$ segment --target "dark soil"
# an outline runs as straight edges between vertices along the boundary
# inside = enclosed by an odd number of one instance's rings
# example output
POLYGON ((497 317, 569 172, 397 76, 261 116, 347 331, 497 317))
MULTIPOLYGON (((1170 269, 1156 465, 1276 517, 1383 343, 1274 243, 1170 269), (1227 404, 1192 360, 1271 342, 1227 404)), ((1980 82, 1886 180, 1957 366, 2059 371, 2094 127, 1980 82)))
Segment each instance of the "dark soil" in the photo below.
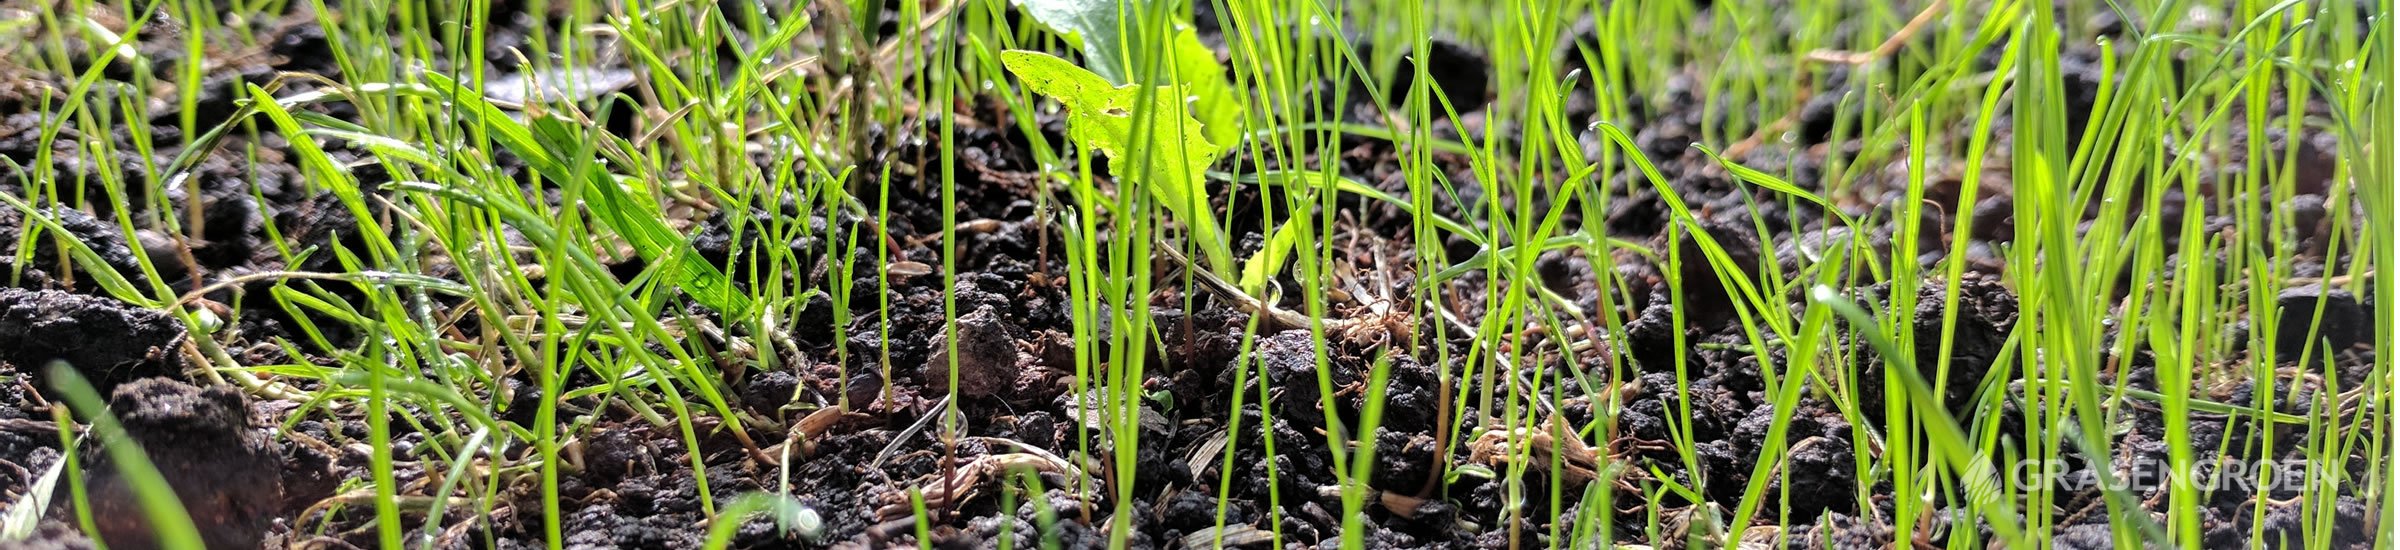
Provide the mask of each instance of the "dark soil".
MULTIPOLYGON (((109 401, 129 440, 144 450, 160 474, 170 481, 208 548, 257 548, 281 510, 285 496, 281 479, 286 466, 275 442, 253 425, 247 399, 237 390, 223 385, 204 389, 167 379, 152 378, 135 381, 118 388, 109 401)), ((101 539, 114 547, 138 548, 155 547, 154 526, 145 520, 133 489, 95 442, 84 451, 89 498, 101 539)))
POLYGON ((0 365, 32 376, 37 388, 50 388, 45 373, 51 362, 64 362, 76 370, 98 391, 105 392, 139 378, 181 375, 184 355, 178 350, 186 334, 180 322, 161 311, 141 308, 109 298, 58 291, 0 288, 0 365))
MULTIPOLYGON (((1075 385, 1068 280, 1031 143, 1064 146, 1064 123, 1048 114, 1034 135, 1017 131, 1003 102, 981 97, 952 108, 958 203, 942 202, 936 133, 924 125, 871 129, 858 174, 894 173, 890 187, 861 187, 863 204, 890 203, 891 219, 880 226, 779 205, 679 217, 701 255, 750 285, 754 259, 773 246, 801 255, 805 269, 780 282, 801 290, 852 282, 848 327, 822 292, 800 297, 805 306, 773 348, 779 367, 729 370, 725 388, 761 446, 791 441, 789 462, 760 461, 713 412, 696 419, 698 442, 595 398, 556 399, 520 373, 471 398, 505 404, 494 415, 532 430, 541 400, 558 399, 561 427, 575 427, 559 489, 568 548, 698 548, 709 519, 704 509, 746 493, 785 490, 822 516, 821 533, 789 533, 759 519, 740 527, 736 548, 913 547, 919 542, 907 506, 911 488, 938 495, 928 543, 945 548, 1105 546, 1111 504, 1058 488, 1107 476, 1105 446, 1075 385), (1025 456, 1014 444, 1065 457, 1078 471, 1042 470, 1043 507, 974 472, 990 461, 1025 456), (955 324, 944 311, 939 244, 945 212, 960 221, 955 324), (817 237, 781 243, 731 228, 736 217, 806 224, 817 237), (955 362, 959 437, 918 428, 949 392, 955 362), (911 265, 883 281, 879 252, 911 265), (826 251, 858 260, 841 272, 826 251)), ((48 146, 64 182, 105 161, 128 167, 128 189, 160 192, 171 213, 89 199, 48 211, 64 227, 17 248, 29 226, 17 211, 0 207, 0 371, 0 386, 0 472, 41 471, 61 456, 43 369, 62 360, 111 396, 110 408, 168 478, 214 548, 374 546, 373 507, 328 501, 367 475, 366 421, 360 410, 258 398, 187 375, 186 331, 176 318, 112 298, 59 245, 75 238, 138 288, 151 288, 135 258, 150 257, 172 290, 267 270, 341 271, 337 252, 365 253, 354 212, 299 177, 283 135, 233 135, 203 157, 189 189, 149 179, 182 145, 171 113, 150 121, 171 150, 106 159, 34 137, 39 90, 60 88, 66 76, 0 71, 0 191, 20 194, 16 169, 48 146), (115 215, 199 217, 204 228, 192 239, 119 232, 115 215), (288 259, 264 236, 271 226, 298 248, 288 259)), ((1330 440, 1374 448, 1365 536, 1369 548, 1493 548, 1563 544, 1542 537, 1586 513, 1574 505, 1590 472, 1533 468, 1523 487, 1569 486, 1565 510, 1540 497, 1524 501, 1524 524, 1503 525, 1511 487, 1499 480, 1450 472, 1479 453, 1477 427, 1451 423, 1502 411, 1449 409, 1476 381, 1457 381, 1472 341, 1436 321, 1389 316, 1379 332, 1336 335, 1320 349, 1306 330, 1262 330, 1249 357, 1240 353, 1248 317, 1218 298, 1162 276, 1157 293, 1137 456, 1134 547, 1169 547, 1222 523, 1278 531, 1294 547, 1327 547, 1342 527, 1330 440), (1374 434, 1335 434, 1366 414, 1371 367, 1389 365, 1381 426, 1374 434)), ((1604 430, 1545 450, 1571 466, 1600 454, 1627 465, 1624 480, 1691 485, 1696 495, 1616 493, 1615 536, 1673 547, 1739 502, 1762 455, 1784 456, 1765 497, 1785 528, 1732 535, 1749 544, 1872 549, 1892 544, 1892 486, 1860 486, 1849 407, 1880 423, 1886 358, 1853 340, 1855 399, 1806 394, 1785 427, 1788 450, 1766 448, 1775 410, 1726 285, 1704 264, 1698 238, 1669 228, 1665 199, 1627 175, 1597 215, 1610 236, 1682 258, 1682 274, 1630 252, 1612 258, 1627 292, 1606 297, 1591 259, 1551 254, 1537 266, 1549 289, 1588 312, 1626 319, 1623 339, 1598 343, 1631 358, 1621 369, 1599 354, 1535 346, 1517 368, 1491 378, 1560 388, 1543 422, 1604 430), (1653 511, 1672 533, 1641 531, 1653 511), (1672 442, 1688 429, 1692 462, 1672 442)), ((1754 277, 1860 232, 1886 252, 1933 266, 1947 260, 1946 239, 1920 250, 1890 250, 1897 225, 1828 230, 1818 207, 1758 199, 1692 146, 1708 123, 1696 60, 1681 78, 1627 101, 1627 129, 1731 260, 1754 277)), ((1961 420, 1997 415, 2007 439, 2026 436, 2023 370, 2000 359, 2020 307, 1998 251, 2013 235, 2007 167, 1994 168, 1970 217, 1968 271, 1952 313, 1939 279, 1918 286, 1909 321, 1918 342, 1936 342, 1954 313, 1950 354, 1922 345, 1908 359, 1961 420)), ((2375 352, 2371 303, 2313 282, 2278 289, 2274 381, 2204 388, 2211 400, 2305 415, 2318 395, 2361 386, 2375 352)), ((199 115, 205 125, 234 113, 234 86, 270 80, 278 70, 339 77, 312 13, 287 13, 254 48, 184 61, 179 38, 146 36, 144 51, 169 72, 182 62, 209 62, 199 115)), ((218 342, 239 363, 337 365, 316 353, 305 313, 275 306, 266 282, 201 295, 229 318, 218 342)), ((1850 68, 1831 69, 1794 119, 1793 143, 1763 143, 1734 158, 1805 184, 1828 179, 1828 156, 1859 157, 1859 141, 1834 142, 1850 68)), ((1338 202, 1336 269, 1411 297, 1409 215, 1349 196, 1338 202)), ((436 530, 440 548, 538 548, 544 534, 540 483, 530 476, 506 479, 476 511, 465 497, 436 530)), ((2282 135, 2265 139, 2302 142, 2297 198, 2271 207, 2292 211, 2308 278, 2348 260, 2328 257, 2331 134, 2282 135)), ((2253 528, 2287 544, 2307 519, 2295 494, 2225 490, 2201 512, 2210 545, 2242 546, 2253 528)), ((1495 79, 1487 53, 1444 39, 1431 50, 1430 78, 1459 101, 1463 120, 1437 124, 1437 136, 1478 134, 1495 79)), ((2310 435, 2281 425, 2269 445, 2241 444, 2264 432, 2248 419, 2194 413, 2201 461, 2294 459, 2310 435)), ((110 463, 90 445, 83 453, 101 536, 114 548, 148 547, 149 532, 110 463)), ((426 410, 394 410, 402 495, 427 496, 440 476, 426 410)), ((2070 481, 2167 456, 2163 410, 2130 404, 2111 465, 2076 462, 2070 481)), ((1401 151, 1389 142, 1350 137, 1334 158, 1304 158, 1404 197, 1401 151)), ((1460 156, 1433 155, 1456 190, 1434 201, 1436 212, 1471 221, 1492 201, 1552 201, 1489 190, 1460 156)), ((1835 202, 1853 218, 1893 220, 1905 166, 1885 158, 1835 202)), ((549 16, 500 0, 486 51, 493 74, 528 79, 509 52, 549 16)), ((2055 517, 2062 549, 2110 545, 2097 490, 2069 491, 2055 517)), ((1245 253, 1263 243, 1265 211, 1255 186, 1213 188, 1245 253)), ((2351 486, 2332 499, 2338 548, 2365 548, 2382 514, 2351 486)), ((2085 117, 2101 83, 2099 49, 2077 48, 2066 64, 2070 111, 2085 117)), ((1453 315, 1476 320, 1492 284, 1476 272, 1441 290, 1453 315)), ((2109 359, 2108 381, 2155 389, 2157 361, 2138 352, 2109 359)), ((30 548, 88 548, 65 509, 54 508, 30 548)), ((1866 305, 1891 305, 1894 287, 1849 279, 1844 291, 1866 305)), ((1334 318, 1374 316, 1371 295, 1331 303, 1334 318)), ((1961 177, 1949 167, 1927 200, 1956 205, 1961 177)), ((1600 98, 1578 89, 1566 115, 1590 123, 1600 98)), ((1926 235, 1945 235, 1955 221, 1945 211, 1918 221, 1926 235)), ((1351 122, 1382 123, 1356 98, 1338 107, 1351 122)), ((403 232, 394 212, 370 199, 370 222, 403 232)), ((1974 527, 1941 519, 1921 547, 1974 527)), ((1456 238, 1435 250, 1456 262, 1480 251, 1456 238)), ((367 337, 314 321, 337 346, 367 337)), ((521 467, 533 460, 520 442, 510 456, 477 458, 521 467)), ((1402 97, 1414 74, 1403 60, 1391 96, 1402 97)), ((359 177, 372 188, 390 178, 362 162, 359 177)), ((2223 204, 2172 212, 2225 219, 2223 204)), ((338 161, 364 160, 364 153, 328 142, 338 161)), ((626 259, 612 266, 627 279, 648 266, 626 259)), ((358 288, 325 283, 324 293, 354 298, 358 288)), ((2363 479, 2369 458, 2353 455, 2346 466, 2363 479)), ((428 298, 428 310, 463 307, 447 298, 428 298)), ((1589 68, 1562 52, 1559 72, 1589 68)), ((339 104, 317 107, 336 118, 357 116, 339 104)), ((29 484, 0 474, 9 497, 29 484)), ((130 137, 65 135, 59 143, 130 137)), ((457 278, 435 259, 426 274, 457 278)), ((623 134, 632 115, 606 121, 623 134)))
POLYGON ((66 233, 61 235, 39 226, 31 226, 20 211, 13 208, 0 208, 0 269, 7 278, 0 286, 24 288, 52 288, 89 291, 98 290, 98 281, 79 264, 68 260, 70 255, 61 243, 67 240, 79 241, 92 250, 118 275, 141 287, 147 280, 123 234, 112 220, 102 220, 80 210, 58 207, 49 210, 48 214, 66 233), (33 240, 29 260, 19 266, 16 259, 23 251, 18 247, 30 229, 38 234, 33 240))

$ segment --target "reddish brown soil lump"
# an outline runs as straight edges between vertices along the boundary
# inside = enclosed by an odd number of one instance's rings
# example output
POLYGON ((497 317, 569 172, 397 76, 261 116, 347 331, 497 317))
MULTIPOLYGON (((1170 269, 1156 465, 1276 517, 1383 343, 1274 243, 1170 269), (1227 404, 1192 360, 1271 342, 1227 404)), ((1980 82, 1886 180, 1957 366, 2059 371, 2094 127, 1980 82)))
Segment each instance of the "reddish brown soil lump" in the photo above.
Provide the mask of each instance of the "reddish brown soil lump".
MULTIPOLYGON (((247 401, 237 389, 221 386, 202 389, 170 380, 153 378, 134 381, 115 390, 108 405, 123 426, 128 442, 139 446, 177 494, 209 548, 256 548, 284 503, 281 453, 262 431, 252 426, 247 401)), ((114 548, 154 548, 158 543, 129 483, 94 442, 84 454, 93 515, 98 521, 100 538, 114 548)))

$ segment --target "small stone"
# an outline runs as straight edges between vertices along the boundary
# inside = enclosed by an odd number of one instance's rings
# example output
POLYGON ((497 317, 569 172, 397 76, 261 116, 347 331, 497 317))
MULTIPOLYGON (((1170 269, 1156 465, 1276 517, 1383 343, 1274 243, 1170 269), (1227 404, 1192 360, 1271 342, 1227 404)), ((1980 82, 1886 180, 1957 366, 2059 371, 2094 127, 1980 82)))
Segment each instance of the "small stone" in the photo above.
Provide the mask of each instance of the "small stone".
POLYGON ((2365 311, 2352 293, 2338 288, 2328 288, 2321 284, 2313 283, 2285 289, 2278 295, 2276 303, 2280 310, 2275 341, 2278 361, 2301 359, 2300 355, 2312 342, 2318 350, 2337 351, 2351 347, 2360 341, 2365 328, 2365 311), (2320 321, 2316 316, 2316 311, 2321 303, 2324 311, 2320 321))
MULTIPOLYGON (((971 398, 988 397, 1008 388, 1014 380, 1020 364, 1017 329, 1000 318, 992 306, 986 305, 956 319, 951 328, 962 336, 955 342, 958 395, 971 398)), ((953 344, 947 331, 929 340, 934 354, 920 372, 929 386, 937 391, 949 391, 953 344)))

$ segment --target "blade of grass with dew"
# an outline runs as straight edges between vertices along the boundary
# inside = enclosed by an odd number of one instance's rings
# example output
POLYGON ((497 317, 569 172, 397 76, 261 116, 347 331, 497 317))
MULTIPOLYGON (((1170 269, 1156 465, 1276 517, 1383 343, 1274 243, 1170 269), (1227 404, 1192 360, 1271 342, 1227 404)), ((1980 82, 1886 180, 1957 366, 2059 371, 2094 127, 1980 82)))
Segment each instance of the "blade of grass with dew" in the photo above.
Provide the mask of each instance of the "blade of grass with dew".
POLYGON ((536 118, 537 131, 507 117, 484 100, 479 92, 468 90, 438 73, 422 73, 431 87, 463 110, 477 118, 476 122, 501 139, 500 144, 526 161, 536 171, 562 186, 580 186, 592 192, 587 197, 595 202, 591 209, 601 220, 634 247, 644 259, 663 266, 665 275, 702 303, 732 318, 744 318, 751 307, 747 295, 734 292, 732 283, 717 267, 702 260, 681 235, 667 228, 651 208, 631 198, 616 181, 603 172, 585 171, 582 178, 574 177, 555 152, 564 144, 584 142, 554 118, 536 118))

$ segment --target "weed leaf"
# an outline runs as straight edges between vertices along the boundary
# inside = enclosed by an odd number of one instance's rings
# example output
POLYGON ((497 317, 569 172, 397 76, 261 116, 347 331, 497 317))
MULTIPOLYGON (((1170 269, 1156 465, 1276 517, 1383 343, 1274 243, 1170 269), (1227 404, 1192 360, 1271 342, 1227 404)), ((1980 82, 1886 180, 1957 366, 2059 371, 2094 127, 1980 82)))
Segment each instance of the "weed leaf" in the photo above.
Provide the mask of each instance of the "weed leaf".
POLYGON ((1213 50, 1200 41, 1196 28, 1187 22, 1176 21, 1164 49, 1152 44, 1130 44, 1134 40, 1123 33, 1121 8, 1158 9, 1137 3, 1143 0, 1021 0, 1017 3, 1038 21, 1075 41, 1083 54, 1085 66, 1108 83, 1120 85, 1143 81, 1155 85, 1178 85, 1192 104, 1192 111, 1202 124, 1209 142, 1221 148, 1232 148, 1241 136, 1242 106, 1213 50), (1154 78, 1137 78, 1129 54, 1134 51, 1164 51, 1173 62, 1171 73, 1156 74, 1154 78))
POLYGON ((1018 4, 1037 21, 1066 36, 1086 55, 1086 62, 1097 75, 1112 82, 1127 82, 1129 78, 1119 27, 1119 5, 1122 0, 1018 0, 1018 4))
POLYGON ((1010 51, 1002 53, 1003 64, 1032 91, 1055 99, 1068 108, 1069 137, 1081 145, 1102 151, 1110 160, 1111 174, 1142 186, 1184 222, 1199 247, 1208 257, 1210 270, 1222 276, 1230 275, 1233 264, 1230 247, 1207 200, 1203 179, 1207 167, 1220 157, 1221 149, 1206 138, 1200 123, 1185 110, 1170 86, 1147 92, 1136 86, 1113 86, 1099 75, 1042 52, 1010 51))

